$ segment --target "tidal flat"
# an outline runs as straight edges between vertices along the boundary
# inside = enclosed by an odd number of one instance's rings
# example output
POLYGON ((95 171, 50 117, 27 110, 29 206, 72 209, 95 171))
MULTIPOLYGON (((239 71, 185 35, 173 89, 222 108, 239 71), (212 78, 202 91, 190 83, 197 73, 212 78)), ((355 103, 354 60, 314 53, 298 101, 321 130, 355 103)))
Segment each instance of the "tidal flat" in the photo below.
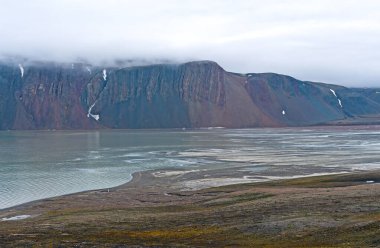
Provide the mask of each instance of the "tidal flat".
POLYGON ((0 205, 0 247, 380 247, 380 173, 379 146, 380 134, 378 126, 352 127, 326 127, 255 129, 149 130, 134 131, 130 130, 31 132, 0 132, 0 205))
MULTIPOLYGON (((269 128, 247 129, 219 129, 211 128, 188 130, 107 130, 85 131, 0 131, 0 209, 6 208, 41 199, 90 190, 115 187, 131 180, 132 174, 139 171, 154 170, 165 168, 191 170, 200 170, 228 168, 236 168, 230 173, 239 173, 242 169, 247 173, 233 182, 261 181, 333 173, 360 171, 380 169, 380 126, 358 126, 351 127, 269 128)), ((188 188, 224 185, 229 180, 210 181, 206 178, 200 180, 187 182, 188 188)))

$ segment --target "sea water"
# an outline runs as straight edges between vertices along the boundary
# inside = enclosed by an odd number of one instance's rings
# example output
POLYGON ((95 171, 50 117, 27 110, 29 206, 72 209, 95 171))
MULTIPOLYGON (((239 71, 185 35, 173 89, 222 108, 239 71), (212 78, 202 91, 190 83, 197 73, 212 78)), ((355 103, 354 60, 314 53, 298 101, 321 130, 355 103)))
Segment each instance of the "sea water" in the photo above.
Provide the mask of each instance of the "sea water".
POLYGON ((88 190, 113 187, 128 182, 133 172, 153 169, 168 168, 210 169, 228 167, 253 172, 264 177, 273 178, 308 175, 318 173, 327 173, 357 170, 380 169, 380 127, 336 127, 290 128, 240 129, 216 129, 210 128, 194 130, 117 130, 87 131, 0 131, 0 209, 39 199, 88 190))

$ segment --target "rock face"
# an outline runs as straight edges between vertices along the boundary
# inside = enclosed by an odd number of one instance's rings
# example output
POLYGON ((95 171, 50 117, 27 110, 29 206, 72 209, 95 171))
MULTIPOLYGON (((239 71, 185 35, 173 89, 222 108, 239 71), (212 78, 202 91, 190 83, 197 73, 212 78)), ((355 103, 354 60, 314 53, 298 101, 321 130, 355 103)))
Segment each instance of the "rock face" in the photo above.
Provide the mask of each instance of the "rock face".
POLYGON ((166 128, 229 127, 233 128, 291 126, 312 125, 338 122, 345 123, 362 118, 375 122, 380 114, 380 90, 372 89, 349 89, 341 86, 299 81, 288 76, 267 73, 263 74, 239 74, 227 72, 213 61, 200 61, 181 64, 168 64, 121 68, 104 68, 81 64, 72 64, 36 63, 28 65, 0 64, 0 129, 83 129, 106 128, 166 128))

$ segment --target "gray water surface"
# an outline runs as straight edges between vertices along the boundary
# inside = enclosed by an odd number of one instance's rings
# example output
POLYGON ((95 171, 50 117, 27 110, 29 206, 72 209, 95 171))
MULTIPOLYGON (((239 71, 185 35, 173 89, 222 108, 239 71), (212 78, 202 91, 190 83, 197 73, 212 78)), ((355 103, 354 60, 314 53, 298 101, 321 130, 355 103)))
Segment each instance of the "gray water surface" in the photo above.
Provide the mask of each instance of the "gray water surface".
POLYGON ((128 130, 94 131, 0 131, 0 209, 39 199, 93 189, 114 187, 130 180, 133 172, 151 169, 183 167, 194 168, 205 168, 242 167, 264 176, 296 176, 317 173, 325 173, 358 170, 380 169, 380 127, 330 128, 318 128, 242 129, 238 130, 220 129, 188 130, 146 130, 132 131, 128 130))

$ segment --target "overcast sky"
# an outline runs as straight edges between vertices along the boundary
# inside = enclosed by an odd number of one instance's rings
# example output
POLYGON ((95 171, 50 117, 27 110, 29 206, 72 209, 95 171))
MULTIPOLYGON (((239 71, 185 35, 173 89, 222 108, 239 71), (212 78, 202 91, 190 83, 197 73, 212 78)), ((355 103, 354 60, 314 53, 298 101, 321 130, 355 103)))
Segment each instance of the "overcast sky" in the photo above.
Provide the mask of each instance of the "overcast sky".
POLYGON ((275 72, 290 75, 300 79, 326 82, 354 86, 380 86, 380 1, 374 0, 224 0, 142 0, 136 1, 116 0, 0 0, 0 55, 16 55, 37 59, 70 61, 79 58, 85 58, 98 63, 105 60, 138 58, 143 59, 166 59, 182 61, 195 60, 214 60, 227 70, 237 72, 275 72))

